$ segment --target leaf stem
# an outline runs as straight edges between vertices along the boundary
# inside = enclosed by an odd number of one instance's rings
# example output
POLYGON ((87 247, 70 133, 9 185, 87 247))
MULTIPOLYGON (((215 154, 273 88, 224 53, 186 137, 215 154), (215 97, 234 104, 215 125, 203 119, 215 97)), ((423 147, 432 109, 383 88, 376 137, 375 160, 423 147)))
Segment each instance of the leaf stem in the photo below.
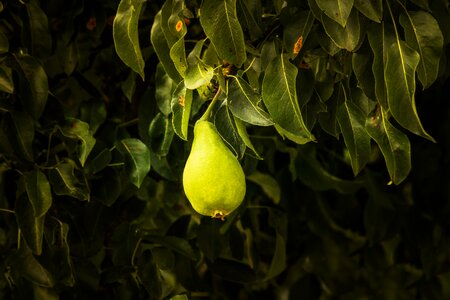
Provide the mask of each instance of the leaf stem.
POLYGON ((211 115, 212 109, 216 102, 217 102, 218 98, 221 93, 222 90, 221 90, 220 86, 219 86, 216 92, 216 93, 213 98, 207 109, 200 119, 198 120, 201 121, 209 121, 211 117, 211 115))
POLYGON ((5 212, 15 214, 15 211, 9 209, 1 208, 0 207, 0 212, 5 212))

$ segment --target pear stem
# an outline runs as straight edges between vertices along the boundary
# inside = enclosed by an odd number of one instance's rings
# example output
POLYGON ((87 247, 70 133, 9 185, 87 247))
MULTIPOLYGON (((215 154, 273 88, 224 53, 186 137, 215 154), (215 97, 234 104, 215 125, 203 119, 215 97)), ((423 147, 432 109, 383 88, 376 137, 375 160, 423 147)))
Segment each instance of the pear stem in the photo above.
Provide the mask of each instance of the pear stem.
POLYGON ((211 112, 213 107, 217 101, 221 92, 221 90, 220 86, 219 86, 216 92, 216 93, 213 98, 207 109, 200 119, 198 120, 201 121, 209 121, 211 117, 211 112))

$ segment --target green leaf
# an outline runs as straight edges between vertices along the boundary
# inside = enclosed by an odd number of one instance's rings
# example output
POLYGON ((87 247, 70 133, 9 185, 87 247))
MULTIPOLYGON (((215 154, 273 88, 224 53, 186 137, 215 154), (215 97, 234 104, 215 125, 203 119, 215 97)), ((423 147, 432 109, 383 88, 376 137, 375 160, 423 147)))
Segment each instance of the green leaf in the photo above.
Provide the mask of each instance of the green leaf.
POLYGON ((415 4, 421 8, 425 10, 430 11, 429 0, 411 0, 411 2, 415 4))
POLYGON ((236 129, 240 137, 244 143, 246 147, 250 149, 253 153, 253 154, 257 159, 262 160, 261 156, 259 155, 250 139, 245 126, 244 122, 239 119, 235 117, 234 118, 234 122, 236 126, 236 129))
POLYGON ((15 154, 24 159, 28 161, 34 161, 33 143, 35 132, 33 119, 25 112, 14 111, 10 111, 4 118, 4 122, 2 122, 4 132, 8 137, 11 145, 15 151, 15 154))
POLYGON ((29 32, 28 33, 30 38, 29 42, 31 47, 30 52, 33 56, 38 57, 46 57, 50 55, 52 48, 52 38, 49 29, 47 16, 43 10, 39 6, 37 0, 32 0, 26 4, 26 6, 28 17, 29 32))
POLYGON ((376 100, 374 84, 375 80, 373 71, 372 70, 372 62, 374 61, 374 57, 369 47, 368 42, 364 42, 357 52, 352 53, 352 65, 353 71, 357 79, 358 83, 358 87, 362 89, 366 95, 368 97, 373 100, 376 100))
POLYGON ((138 24, 140 13, 143 5, 145 1, 139 0, 121 0, 119 4, 113 24, 113 35, 115 47, 117 53, 123 62, 142 77, 143 81, 145 77, 144 70, 145 63, 141 51, 139 43, 138 24))
POLYGON ((259 126, 269 126, 273 124, 268 113, 264 111, 262 107, 260 106, 261 98, 245 80, 238 76, 232 76, 232 79, 228 82, 227 99, 229 107, 233 115, 246 122, 252 124, 259 126))
POLYGON ((48 94, 48 79, 45 71, 41 65, 33 56, 14 54, 14 57, 17 63, 19 75, 19 84, 21 87, 18 91, 22 105, 35 119, 39 119, 46 105, 48 94))
POLYGON ((356 10, 352 10, 345 27, 342 27, 334 21, 326 16, 327 15, 322 15, 322 23, 326 33, 340 49, 345 49, 350 52, 354 51, 358 46, 361 35, 360 33, 361 25, 359 21, 359 14, 356 10))
POLYGON ((280 202, 281 196, 281 190, 279 185, 277 181, 271 176, 267 174, 261 173, 257 171, 254 172, 247 176, 247 179, 255 183, 261 187, 263 191, 274 203, 274 204, 278 204, 280 202))
MULTIPOLYGON (((404 41, 399 39, 399 34, 394 23, 394 30, 396 37, 395 41, 391 44, 387 44, 388 40, 384 39, 384 48, 386 51, 386 58, 384 70, 384 74, 386 86, 386 93, 390 111, 399 124, 405 128, 416 134, 426 138, 434 142, 434 140, 423 128, 418 115, 415 103, 415 91, 416 87, 415 80, 415 72, 420 60, 419 54, 413 49, 408 46, 404 41)), ((394 18, 391 13, 392 20, 395 22, 394 18)))
POLYGON ((42 252, 42 246, 43 240, 44 228, 45 214, 36 218, 34 208, 33 206, 24 194, 16 199, 16 206, 15 210, 16 214, 17 222, 22 232, 22 234, 27 244, 30 248, 36 255, 40 255, 42 252))
POLYGON ((93 153, 96 155, 92 156, 91 156, 90 160, 86 162, 85 169, 86 173, 96 174, 97 173, 103 170, 110 163, 112 159, 112 155, 110 150, 106 148, 103 148, 100 152, 96 153, 93 153))
POLYGON ((297 47, 300 49, 295 49, 298 41, 301 38, 300 46, 304 45, 306 41, 314 23, 314 17, 311 10, 297 11, 285 9, 286 10, 282 10, 282 14, 280 17, 280 21, 283 26, 283 41, 285 46, 289 53, 292 53, 295 57, 302 47, 297 47))
POLYGON ((143 238, 144 241, 150 241, 150 242, 162 245, 192 260, 196 260, 197 256, 193 248, 189 242, 185 239, 174 236, 163 236, 149 235, 145 235, 143 238))
POLYGON ((65 125, 59 129, 64 137, 77 141, 76 142, 75 151, 77 152, 79 161, 83 167, 89 154, 95 145, 96 141, 89 129, 89 124, 74 118, 68 118, 65 125))
POLYGON ((343 27, 345 27, 347 23, 348 18, 352 9, 354 1, 352 0, 338 0, 334 1, 324 0, 316 0, 316 2, 319 7, 328 17, 332 19, 338 23, 343 27))
POLYGON ((161 11, 159 11, 155 16, 151 30, 151 42, 154 49, 165 71, 170 77, 174 81, 178 83, 182 80, 182 78, 175 67, 174 63, 170 56, 170 49, 167 41, 164 35, 162 27, 162 23, 163 21, 161 11))
POLYGON ((193 66, 188 68, 185 77, 185 84, 186 88, 191 89, 196 89, 204 85, 209 83, 213 77, 214 71, 212 67, 204 63, 200 59, 197 64, 193 66))
POLYGON ((130 72, 126 79, 123 81, 121 85, 121 89, 123 93, 131 104, 132 100, 133 102, 133 98, 136 88, 136 76, 134 72, 130 72))
POLYGON ((158 113, 152 121, 149 127, 149 133, 151 150, 159 156, 167 156, 171 146, 174 134, 173 127, 169 117, 167 117, 160 113, 158 113))
POLYGON ((353 172, 356 176, 361 171, 369 160, 371 151, 370 138, 365 130, 365 124, 366 116, 362 110, 356 105, 352 101, 347 95, 347 92, 341 83, 340 86, 341 94, 343 94, 344 99, 343 103, 338 106, 337 113, 337 119, 341 129, 344 139, 344 141, 349 151, 353 172))
POLYGON ((382 0, 354 0, 354 6, 364 15, 368 18, 378 23, 380 23, 383 15, 382 0))
POLYGON ((173 45, 170 49, 170 57, 172 60, 174 65, 178 72, 183 78, 186 76, 186 72, 188 68, 188 67, 185 50, 184 36, 185 35, 181 36, 179 40, 175 43, 173 45))
POLYGON ((34 212, 34 217, 37 218, 44 216, 52 204, 52 197, 50 185, 46 176, 38 169, 33 169, 35 170, 25 173, 24 172, 24 177, 25 189, 34 212))
POLYGON ((117 149, 124 155, 125 159, 125 163, 127 174, 132 184, 139 188, 148 172, 150 171, 151 164, 150 163, 150 153, 146 145, 141 141, 137 139, 133 138, 130 138, 122 140, 116 144, 117 149))
POLYGON ((179 83, 172 96, 171 108, 173 113, 172 118, 172 122, 173 128, 176 134, 183 140, 187 140, 188 136, 188 128, 193 98, 193 91, 185 88, 184 81, 179 83))
POLYGON ((13 80, 12 69, 8 67, 0 65, 0 91, 2 91, 11 94, 14 92, 14 84, 13 80))
POLYGON ((247 30, 249 34, 251 41, 255 41, 263 35, 263 31, 261 27, 262 4, 261 1, 255 0, 250 1, 237 1, 238 14, 240 22, 243 26, 244 31, 247 30))
POLYGON ((393 183, 396 184, 400 184, 408 175, 411 169, 411 148, 409 140, 407 136, 399 130, 394 127, 388 120, 387 113, 380 109, 366 120, 365 127, 368 133, 375 141, 378 145, 384 157, 389 174, 393 183))
POLYGON ((236 9, 236 0, 204 0, 200 8, 200 22, 206 35, 210 40, 212 44, 215 48, 219 57, 224 60, 235 65, 240 66, 246 61, 246 52, 243 32, 237 18, 236 9))
POLYGON ((219 133, 230 149, 234 152, 238 159, 240 159, 243 157, 245 150, 245 145, 238 132, 235 125, 234 118, 230 111, 226 102, 225 101, 217 111, 214 117, 214 123, 219 133))
POLYGON ((275 230, 276 234, 275 245, 275 249, 270 266, 268 271, 265 275, 265 279, 273 278, 278 275, 285 270, 287 266, 286 249, 287 223, 286 215, 284 215, 273 210, 269 210, 269 223, 275 230))
POLYGON ((170 77, 164 70, 162 63, 158 63, 156 70, 155 77, 155 98, 159 109, 164 115, 168 116, 171 112, 171 105, 173 80, 170 77))
POLYGON ((424 11, 411 12, 405 11, 405 13, 400 15, 400 23, 403 27, 405 31, 405 38, 408 45, 419 53, 420 57, 419 65, 417 69, 418 77, 421 82, 424 89, 428 88, 437 78, 439 69, 439 63, 443 48, 444 41, 442 33, 437 22, 432 15, 424 11))
POLYGON ((89 131, 91 134, 95 134, 99 128, 105 121, 107 117, 106 105, 103 101, 91 99, 93 100, 86 102, 81 103, 79 119, 85 122, 89 125, 89 131))
POLYGON ((75 162, 68 160, 59 163, 51 169, 49 170, 48 177, 53 189, 53 192, 57 195, 63 195, 68 196, 84 201, 89 201, 90 197, 90 192, 88 186, 77 177, 75 173, 75 162))
POLYGON ((283 55, 277 57, 270 63, 265 71, 262 86, 262 97, 265 104, 270 115, 280 131, 290 139, 295 142, 301 144, 314 140, 314 136, 308 130, 303 120, 297 96, 296 85, 296 79, 298 71, 296 67, 283 55))

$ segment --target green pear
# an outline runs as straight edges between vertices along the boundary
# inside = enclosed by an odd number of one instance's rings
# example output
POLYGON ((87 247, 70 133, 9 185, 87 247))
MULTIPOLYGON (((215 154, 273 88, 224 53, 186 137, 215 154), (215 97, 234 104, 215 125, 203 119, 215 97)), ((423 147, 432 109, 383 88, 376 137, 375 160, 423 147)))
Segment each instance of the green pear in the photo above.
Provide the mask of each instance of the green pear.
POLYGON ((183 174, 183 185, 185 193, 193 208, 200 214, 222 219, 238 207, 243 201, 246 191, 245 175, 239 162, 235 156, 224 143, 217 130, 214 124, 208 121, 200 120, 195 124, 194 131, 194 138, 191 151, 186 163, 183 174))

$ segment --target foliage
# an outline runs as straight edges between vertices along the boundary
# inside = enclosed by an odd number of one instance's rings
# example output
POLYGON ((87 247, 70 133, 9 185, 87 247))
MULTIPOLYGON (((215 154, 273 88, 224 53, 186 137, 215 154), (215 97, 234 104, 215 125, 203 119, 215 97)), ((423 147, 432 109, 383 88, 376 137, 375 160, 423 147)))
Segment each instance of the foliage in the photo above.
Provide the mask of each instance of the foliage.
POLYGON ((448 0, 304 0, 208 0, 198 1, 86 0, 0 0, 0 266, 4 275, 0 279, 0 299, 325 299, 450 299, 449 223, 450 207, 450 128, 448 95, 450 91, 450 12, 448 0), (220 103, 213 108, 214 122, 220 134, 242 163, 248 181, 245 203, 224 222, 195 214, 184 196, 180 179, 191 146, 193 124, 204 113, 214 95, 220 103))

